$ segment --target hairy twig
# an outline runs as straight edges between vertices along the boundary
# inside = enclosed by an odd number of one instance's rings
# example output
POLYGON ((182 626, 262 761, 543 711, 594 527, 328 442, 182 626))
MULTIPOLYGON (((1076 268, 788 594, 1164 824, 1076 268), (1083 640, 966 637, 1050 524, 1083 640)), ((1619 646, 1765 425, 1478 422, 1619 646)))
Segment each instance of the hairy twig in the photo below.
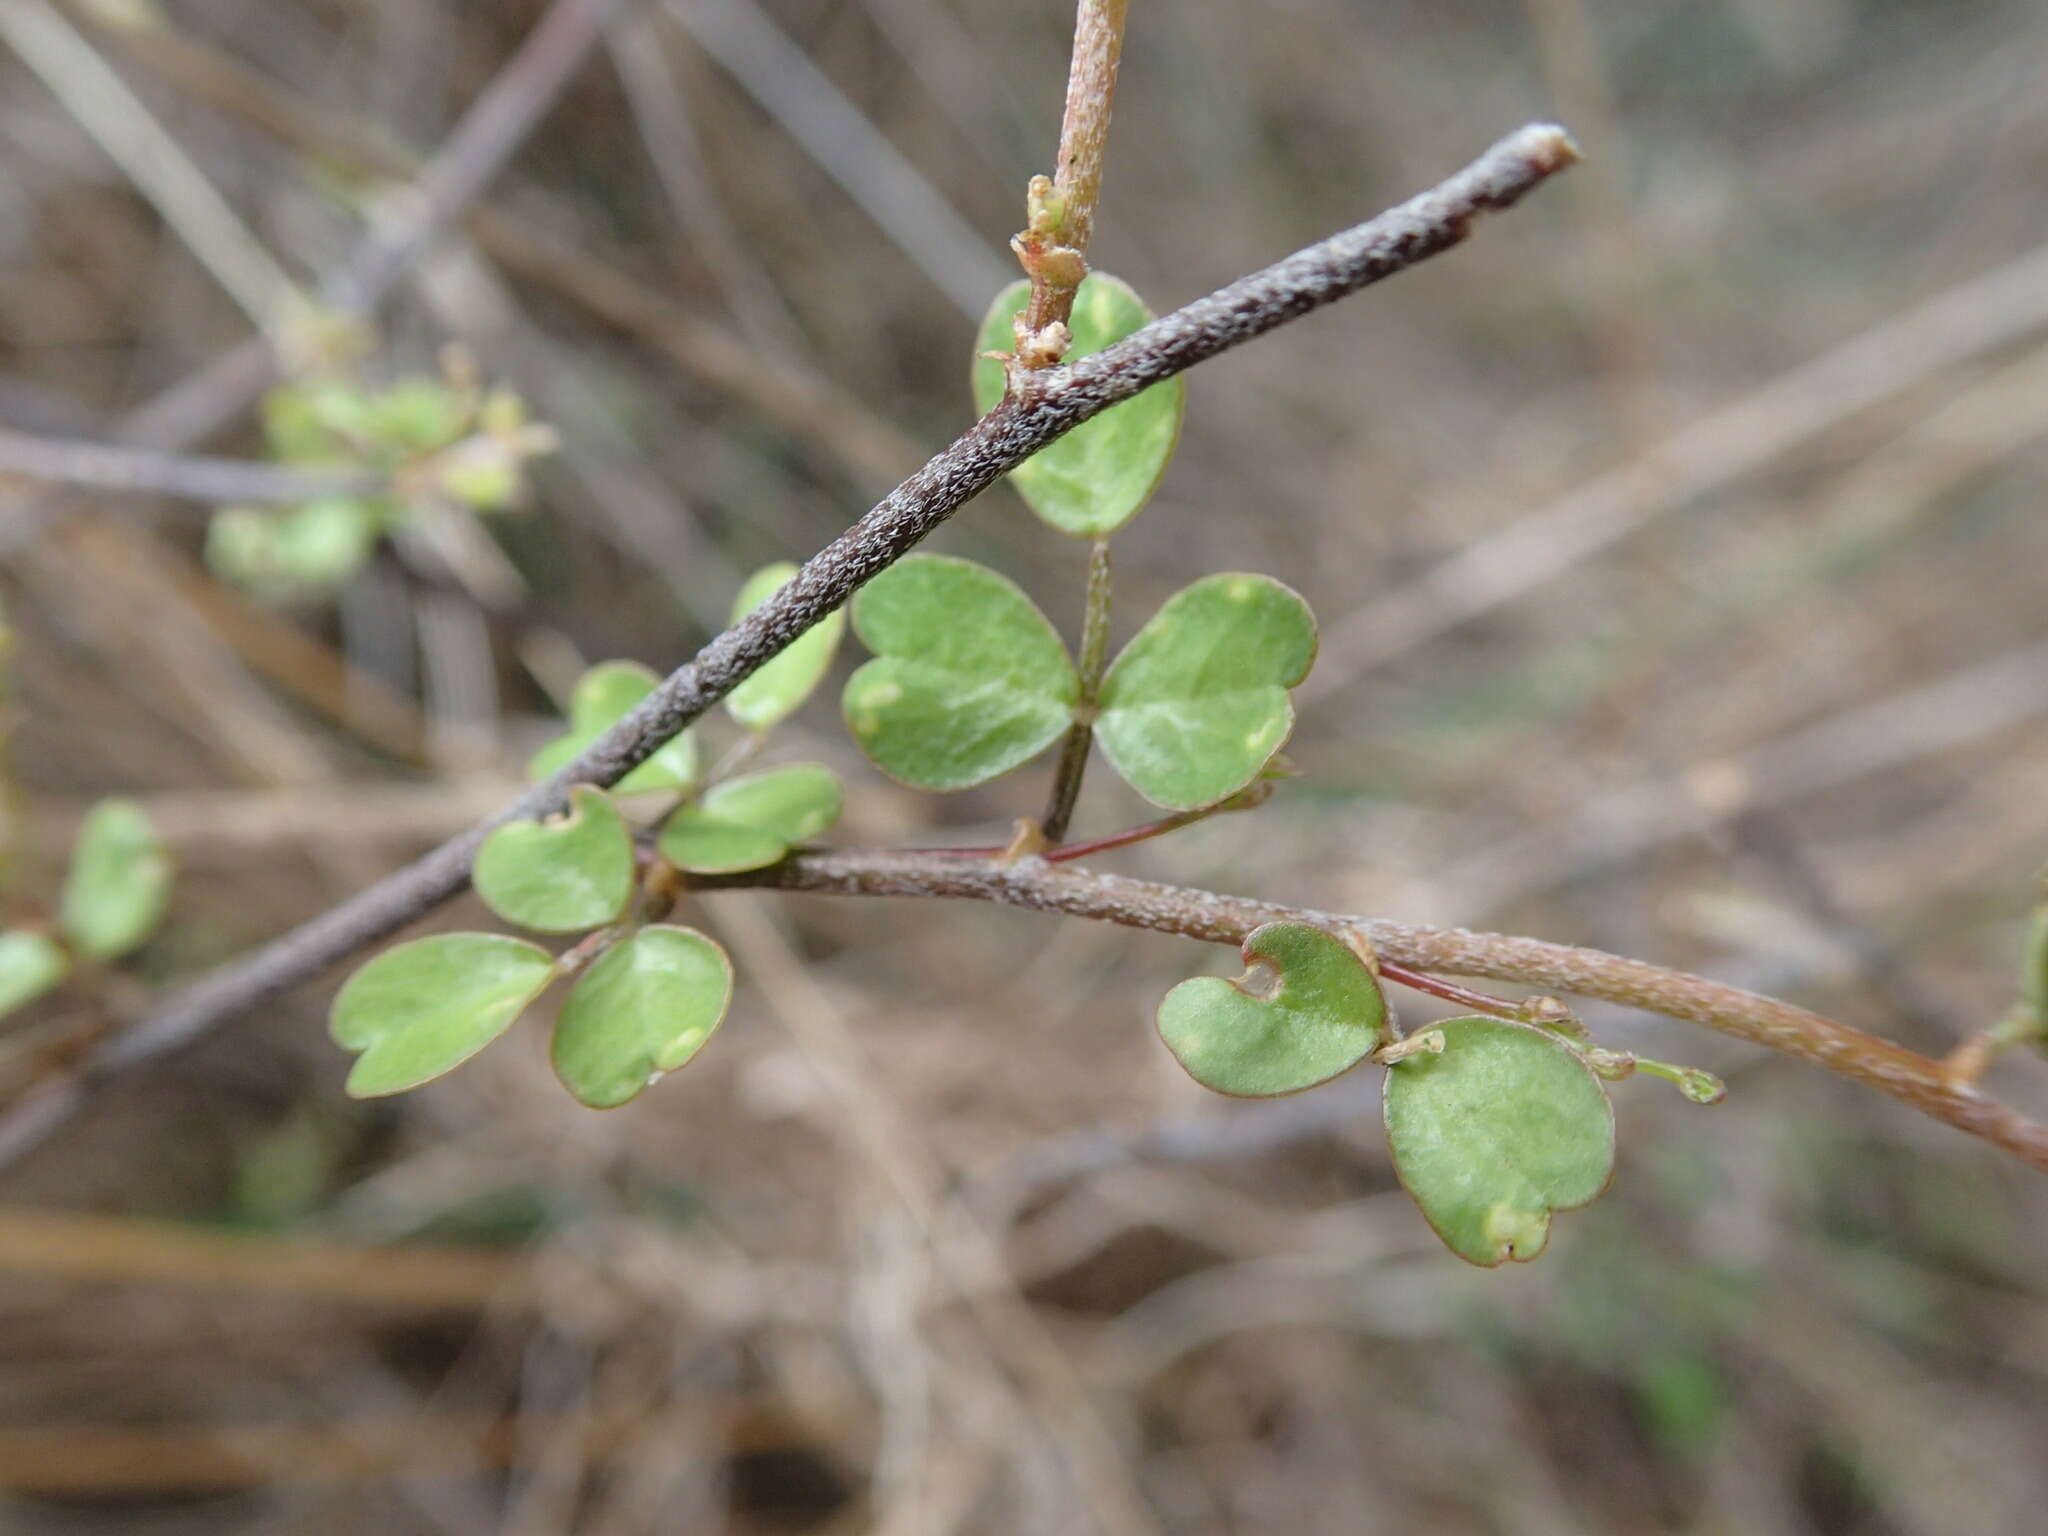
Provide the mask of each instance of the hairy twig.
MULTIPOLYGON (((554 778, 427 855, 247 957, 186 989, 93 1056, 88 1074, 114 1072, 150 1060, 417 919, 466 885, 476 848, 495 825, 559 810, 572 783, 611 786, 1008 470, 1072 428, 1146 388, 1459 244, 1481 213, 1508 207, 1578 158, 1569 137, 1555 126, 1535 125, 1508 136, 1446 182, 1408 202, 1196 301, 1074 365, 1034 376, 811 560, 792 581, 667 678, 638 708, 554 778)), ((0 1157, 26 1144, 63 1118, 75 1097, 75 1087, 22 1104, 20 1121, 0 1128, 0 1157)))
POLYGON ((1040 366, 1052 349, 1025 342, 1068 320, 1083 275, 1101 184, 1126 19, 1127 0, 1079 0, 1056 170, 1047 196, 1042 181, 1034 179, 1030 224, 1014 243, 1033 288, 1019 332, 1020 356, 1027 366, 1040 366))
POLYGON ((1151 882, 1028 857, 1014 862, 922 851, 846 850, 796 854, 778 866, 746 875, 700 878, 697 887, 760 886, 817 893, 973 899, 1164 932, 1215 943, 1236 944, 1263 922, 1292 921, 1365 934, 1385 960, 1434 972, 1523 984, 1634 1007, 1691 1022, 1798 1058, 1878 1090, 2048 1172, 2048 1129, 1958 1084, 1941 1064, 1888 1041, 1787 1003, 1690 974, 1594 950, 1528 938, 1431 927, 1330 913, 1151 882))

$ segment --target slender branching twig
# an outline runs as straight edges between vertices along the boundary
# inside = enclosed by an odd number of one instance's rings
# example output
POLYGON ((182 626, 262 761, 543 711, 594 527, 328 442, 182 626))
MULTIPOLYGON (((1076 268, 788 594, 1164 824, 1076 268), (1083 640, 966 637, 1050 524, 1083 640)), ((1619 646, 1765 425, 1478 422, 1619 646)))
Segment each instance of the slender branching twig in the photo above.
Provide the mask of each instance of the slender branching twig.
POLYGON ((1042 341, 1049 327, 1066 325, 1083 275, 1102 181, 1114 94, 1126 22, 1127 0, 1079 0, 1056 170, 1049 187, 1034 178, 1030 221, 1014 245, 1032 284, 1030 300, 1018 331, 1019 357, 1026 367, 1042 366, 1057 357, 1057 350, 1042 341))
POLYGON ((291 504, 331 497, 378 495, 392 490, 389 476, 351 471, 324 471, 260 462, 170 454, 155 450, 76 439, 46 438, 0 428, 0 475, 13 475, 54 485, 165 496, 207 503, 237 502, 291 504))
MULTIPOLYGON (((427 855, 247 957, 192 985, 95 1053, 83 1068, 87 1079, 136 1066, 198 1037, 217 1024, 416 920, 465 886, 476 850, 493 826, 559 811, 572 783, 611 786, 998 478, 1060 435, 1147 388, 1464 241, 1479 214, 1506 208, 1577 159, 1577 151, 1561 128, 1538 124, 1509 135, 1449 180, 1370 221, 1318 243, 1162 318, 1125 340, 1068 366, 1036 374, 802 568, 793 580, 671 675, 633 712, 554 778, 427 855)), ((32 1142, 67 1115, 81 1090, 76 1082, 43 1091, 0 1129, 0 1158, 32 1142)))
POLYGON ((840 850, 798 854, 771 868, 743 875, 697 878, 697 887, 760 886, 815 893, 972 899, 1158 931, 1215 943, 1236 944, 1261 923, 1288 921, 1365 934, 1382 960, 1404 967, 1520 984, 1626 1005, 1694 1023, 1799 1058, 1892 1096, 1937 1119, 1998 1146, 2040 1170, 2048 1171, 2048 1129, 1979 1094, 1935 1060, 1799 1007, 1704 978, 1589 949, 1522 937, 1437 928, 1311 910, 1140 880, 1032 856, 1014 861, 921 851, 840 850))

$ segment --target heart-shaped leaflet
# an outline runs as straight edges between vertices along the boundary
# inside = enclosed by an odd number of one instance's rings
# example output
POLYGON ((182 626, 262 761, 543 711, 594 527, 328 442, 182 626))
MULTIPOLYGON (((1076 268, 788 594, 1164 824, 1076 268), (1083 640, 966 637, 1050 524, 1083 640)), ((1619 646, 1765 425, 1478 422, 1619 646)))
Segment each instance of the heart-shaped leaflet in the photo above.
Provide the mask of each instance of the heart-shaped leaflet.
POLYGON ((1605 1188, 1613 1168, 1614 1133, 1612 1107, 1602 1084, 1579 1054, 1548 1031, 1502 1019, 1472 1015, 1428 1026, 1443 1036, 1442 1053, 1416 1052, 1389 1066, 1384 1101, 1385 1122, 1396 1171, 1440 1238, 1463 1259, 1483 1267, 1534 1259, 1546 1245, 1552 1212, 1586 1205, 1605 1188))
POLYGON ((1284 921, 1258 927, 1244 941, 1241 952, 1248 969, 1242 978, 1198 977, 1178 984, 1162 1001, 1156 1014, 1160 1036, 1185 1070, 1206 1088, 1237 1097, 1265 1097, 1294 1093, 1332 1079, 1356 1065, 1381 1042, 1386 1024, 1385 1002, 1376 977, 1350 945, 1317 928, 1284 921))

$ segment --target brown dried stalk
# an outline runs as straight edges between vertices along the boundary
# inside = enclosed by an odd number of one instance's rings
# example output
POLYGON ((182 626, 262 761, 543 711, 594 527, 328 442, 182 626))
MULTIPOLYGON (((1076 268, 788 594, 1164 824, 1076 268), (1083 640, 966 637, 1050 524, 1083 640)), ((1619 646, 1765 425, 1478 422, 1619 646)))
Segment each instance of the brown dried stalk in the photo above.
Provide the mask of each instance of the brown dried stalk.
POLYGON ((1336 932, 1361 931, 1384 960, 1453 975, 1524 984, 1630 1006, 1701 1025, 1785 1053, 1876 1089, 2048 1172, 2048 1129, 1981 1095, 1937 1060, 1790 1004, 1697 976, 1590 949, 1513 936, 1434 928, 1312 910, 1123 877, 1035 857, 1015 860, 929 851, 839 850, 794 855, 780 865, 743 875, 696 879, 698 889, 751 885, 825 894, 937 897, 980 900, 1235 945, 1261 923, 1294 920, 1336 932))

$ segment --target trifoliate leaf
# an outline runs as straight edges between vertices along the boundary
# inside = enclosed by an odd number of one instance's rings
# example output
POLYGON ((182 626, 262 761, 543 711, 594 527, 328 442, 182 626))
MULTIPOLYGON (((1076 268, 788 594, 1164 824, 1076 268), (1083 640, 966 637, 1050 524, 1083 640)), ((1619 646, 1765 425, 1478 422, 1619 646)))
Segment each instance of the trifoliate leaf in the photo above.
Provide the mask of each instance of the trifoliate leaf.
MULTIPOLYGON (((734 720, 753 732, 765 731, 792 714, 820 684, 835 657, 845 625, 844 610, 835 610, 740 684, 726 697, 725 707, 734 720)), ((781 562, 756 571, 743 586, 733 609, 734 624, 787 584, 799 572, 795 563, 781 562)))
POLYGON ((22 1008, 56 987, 69 971, 71 962, 65 949, 44 934, 28 930, 12 930, 0 934, 0 1018, 22 1008))
MULTIPOLYGON (((1184 408, 1185 382, 1175 376, 1108 410, 1036 453, 1011 473, 1010 480, 1041 520, 1068 534, 1089 539, 1106 536, 1127 523, 1153 495, 1175 451, 1184 408)), ((1154 318, 1133 290, 1119 279, 1097 271, 1086 276, 1078 289, 1070 324, 1073 340, 1064 360, 1071 362, 1126 338, 1154 318)), ((977 353, 1014 350, 1013 317, 1028 302, 1030 282, 1021 280, 999 294, 986 315, 977 342, 977 353)), ((971 375, 977 409, 985 413, 1002 398, 1005 386, 1004 364, 978 354, 971 375)))
POLYGON ((1384 1101, 1385 1121, 1396 1170, 1409 1193, 1447 1246, 1467 1261, 1484 1267, 1536 1258, 1545 1247, 1552 1212, 1583 1206, 1604 1190, 1613 1168, 1614 1140, 1612 1108, 1599 1080, 1576 1052, 1545 1031, 1499 1019, 1473 1016, 1430 1025, 1444 1037, 1441 1054, 1417 1052, 1389 1066, 1384 1101))
POLYGON ((1266 1097, 1296 1092, 1326 1081, 1352 1068, 1380 1043, 1387 1013, 1377 979, 1350 946, 1320 929, 1297 923, 1272 923, 1252 931, 1240 949, 1248 972, 1236 981, 1204 975, 1178 984, 1161 1002, 1156 1016, 1160 1035, 1181 1065, 1195 1080, 1217 1092, 1242 1097, 1266 1097))
MULTIPOLYGON (((569 731, 536 754, 529 762, 528 775, 537 783, 565 767, 651 693, 661 681, 651 669, 632 661, 607 661, 590 668, 578 682, 572 692, 569 731)), ((694 737, 687 730, 671 740, 614 787, 622 793, 662 790, 689 790, 696 782, 697 755, 694 737)))
POLYGON ((104 800, 92 807, 81 826, 60 902, 60 928, 81 954, 104 961, 120 957, 142 944, 159 925, 168 903, 173 871, 169 854, 141 806, 129 800, 104 800))
POLYGON ((854 631, 877 655, 849 679, 842 704, 854 740, 876 765, 905 783, 932 790, 958 790, 982 783, 1027 762, 1060 737, 1070 724, 1080 685, 1065 647, 1048 620, 1014 582, 981 565, 951 557, 911 555, 875 577, 853 600, 854 631))
POLYGON ((1265 576, 1225 573, 1197 581, 1167 601, 1113 662, 1103 682, 1095 734, 1113 766, 1144 797, 1167 810, 1190 810, 1222 800, 1255 780, 1291 731, 1294 710, 1287 691, 1305 679, 1316 652, 1316 624, 1305 602, 1291 589, 1265 576))
POLYGON ((571 789, 569 812, 543 821, 521 820, 498 827, 486 838, 473 863, 472 880, 479 897, 502 919, 530 930, 551 933, 577 932, 612 922, 624 909, 634 889, 635 863, 631 832, 616 805, 603 792, 587 785, 571 789))
POLYGON ((730 873, 765 867, 780 860, 792 845, 818 835, 836 822, 842 809, 842 789, 832 771, 818 764, 796 764, 742 777, 715 786, 694 803, 680 808, 666 822, 658 839, 661 855, 679 868, 696 873, 730 873))
POLYGON ((497 934, 459 933, 426 937, 385 950, 357 970, 338 992, 330 1010, 330 1034, 339 1046, 361 1053, 347 1079, 347 1093, 360 1098, 407 1092, 447 1073, 499 1037, 556 975, 554 958, 534 944, 497 934))
POLYGON ((580 1101, 595 1108, 615 1107, 633 1098, 657 1076, 686 1064, 714 1033, 729 1004, 733 982, 730 963, 721 947, 700 932, 680 926, 649 926, 605 952, 577 982, 559 1016, 552 1042, 552 1059, 559 1078, 580 1101))

